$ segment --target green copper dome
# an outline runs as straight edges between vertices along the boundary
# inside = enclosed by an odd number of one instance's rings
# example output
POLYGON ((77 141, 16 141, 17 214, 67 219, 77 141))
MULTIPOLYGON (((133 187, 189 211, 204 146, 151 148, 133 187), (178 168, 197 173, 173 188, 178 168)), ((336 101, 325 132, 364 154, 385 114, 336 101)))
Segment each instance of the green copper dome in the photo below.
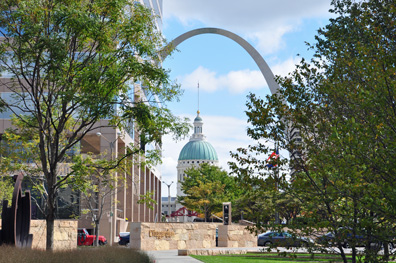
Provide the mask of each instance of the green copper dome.
POLYGON ((218 160, 217 154, 215 150, 211 144, 209 142, 200 140, 198 141, 191 141, 186 144, 181 151, 178 160, 218 160))
POLYGON ((198 116, 193 120, 196 121, 202 121, 202 118, 199 116, 198 116))

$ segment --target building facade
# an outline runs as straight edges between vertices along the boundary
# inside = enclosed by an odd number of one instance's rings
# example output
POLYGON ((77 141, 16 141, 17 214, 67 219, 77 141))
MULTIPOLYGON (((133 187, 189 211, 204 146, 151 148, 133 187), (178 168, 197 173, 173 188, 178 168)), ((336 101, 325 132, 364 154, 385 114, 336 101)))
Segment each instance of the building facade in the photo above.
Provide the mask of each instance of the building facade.
MULTIPOLYGON (((153 167, 144 166, 140 165, 141 160, 139 158, 128 173, 133 176, 123 175, 117 175, 125 178, 125 183, 119 184, 113 194, 111 203, 105 208, 106 212, 105 216, 101 219, 100 232, 106 237, 111 237, 110 243, 114 243, 118 241, 118 236, 119 232, 129 232, 128 224, 131 222, 157 222, 161 220, 161 204, 162 206, 161 193, 162 187, 160 170, 153 167), (145 195, 148 193, 153 193, 152 199, 157 203, 152 210, 146 204, 138 204, 141 195, 145 195)), ((141 145, 140 136, 132 126, 131 132, 110 128, 101 129, 88 136, 82 148, 98 154, 105 152, 113 154, 108 154, 107 158, 117 158, 119 154, 125 153, 127 145, 141 145)), ((162 32, 162 19, 163 15, 162 0, 138 0, 139 3, 152 10, 158 31, 162 32)), ((135 98, 145 100, 145 94, 140 83, 130 83, 134 89, 135 98)), ((79 227, 83 227, 93 231, 92 222, 92 218, 88 216, 81 216, 79 223, 79 227)), ((145 149, 154 148, 158 148, 158 145, 144 145, 145 149)), ((104 127, 107 123, 102 123, 104 127)))
MULTIPOLYGON (((110 200, 103 208, 104 214, 100 222, 100 235, 104 235, 108 240, 110 244, 114 243, 118 241, 118 233, 127 231, 128 222, 158 222, 161 218, 161 175, 158 169, 146 166, 141 164, 142 159, 137 159, 132 167, 124 174, 118 174, 119 177, 124 177, 125 183, 118 182, 115 186, 114 190, 110 195, 110 200), (147 205, 138 203, 142 196, 149 193, 153 193, 152 197, 157 203, 152 210, 147 205)), ((120 130, 111 126, 108 120, 104 119, 96 124, 97 128, 86 134, 74 150, 80 154, 91 154, 99 156, 104 156, 109 159, 117 158, 120 154, 126 153, 128 145, 140 146, 141 142, 140 137, 133 125, 133 120, 130 124, 130 129, 126 130, 120 130)), ((57 201, 58 212, 57 217, 61 219, 70 218, 70 216, 79 216, 78 227, 82 228, 86 228, 93 233, 92 215, 80 213, 79 209, 83 209, 86 205, 79 194, 68 189, 61 189, 60 197, 57 201), (67 206, 73 206, 71 211, 61 210, 67 206)), ((162 0, 140 0, 139 2, 152 10, 155 17, 158 30, 162 29, 162 0)), ((11 83, 13 75, 8 72, 1 72, 0 79, 0 95, 3 100, 13 100, 13 95, 4 83, 11 83)), ((12 112, 8 111, 0 112, 0 137, 5 130, 11 127, 11 120, 12 112)), ((130 100, 144 99, 145 95, 144 91, 140 83, 130 83, 135 97, 130 100)), ((59 166, 60 174, 67 174, 69 169, 69 163, 64 163, 59 166)), ((42 217, 38 209, 33 207, 32 211, 34 217, 38 218, 42 217)), ((155 148, 160 147, 157 145, 145 145, 146 148, 155 148)))
POLYGON ((176 197, 171 197, 170 199, 167 197, 162 197, 162 214, 166 217, 171 214, 175 212, 176 212, 176 197))

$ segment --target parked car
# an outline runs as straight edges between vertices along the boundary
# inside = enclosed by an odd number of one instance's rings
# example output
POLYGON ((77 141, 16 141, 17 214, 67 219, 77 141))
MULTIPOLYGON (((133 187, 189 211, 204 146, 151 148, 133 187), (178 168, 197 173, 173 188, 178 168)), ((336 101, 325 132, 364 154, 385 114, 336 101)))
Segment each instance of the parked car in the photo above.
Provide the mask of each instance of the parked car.
MULTIPOLYGON (((354 239, 352 229, 345 227, 340 227, 337 231, 337 235, 333 232, 329 232, 317 238, 316 243, 326 246, 336 246, 339 241, 344 248, 350 248, 352 243, 357 247, 363 247, 367 245, 368 236, 364 232, 355 234, 354 239)), ((374 239, 376 238, 372 238, 370 243, 371 247, 382 247, 382 242, 374 239)), ((394 242, 389 242, 389 249, 392 250, 394 249, 394 242)))
POLYGON ((311 239, 304 237, 296 237, 287 232, 277 232, 271 231, 258 235, 258 237, 257 246, 274 246, 287 247, 291 247, 310 246, 308 245, 315 243, 311 239))
POLYGON ((335 245, 335 234, 333 232, 329 232, 325 234, 320 236, 316 239, 316 243, 317 243, 321 245, 327 246, 328 245, 330 246, 335 245))
MULTIPOLYGON (((96 235, 90 235, 86 228, 79 228, 78 231, 78 237, 77 244, 80 246, 89 246, 93 245, 95 238, 96 240, 96 235)), ((103 245, 107 244, 107 241, 105 237, 103 236, 99 236, 99 245, 103 245)))
POLYGON ((128 246, 130 241, 130 232, 120 232, 119 235, 119 241, 118 243, 119 245, 123 245, 128 246))

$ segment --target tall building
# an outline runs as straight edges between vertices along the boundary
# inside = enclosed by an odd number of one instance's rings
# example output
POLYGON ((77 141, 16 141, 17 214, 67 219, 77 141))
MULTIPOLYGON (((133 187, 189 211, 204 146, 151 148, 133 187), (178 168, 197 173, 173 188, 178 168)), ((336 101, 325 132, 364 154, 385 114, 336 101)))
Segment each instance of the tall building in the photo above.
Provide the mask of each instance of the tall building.
MULTIPOLYGON (((185 179, 186 175, 185 171, 192 167, 197 167, 203 163, 207 163, 218 166, 219 163, 218 158, 216 151, 212 145, 206 140, 206 137, 203 133, 203 120, 200 116, 200 112, 197 110, 197 115, 193 122, 194 128, 194 132, 190 138, 189 142, 183 147, 179 155, 177 169, 177 196, 183 196, 184 194, 181 188, 181 184, 185 179)), ((176 205, 176 209, 179 210, 183 208, 181 204, 177 203, 176 205)), ((187 220, 185 218, 183 221, 187 220)))
MULTIPOLYGON (((100 235, 104 235, 108 239, 109 243, 117 242, 118 233, 127 231, 128 222, 153 222, 161 220, 161 175, 158 169, 142 165, 138 162, 127 172, 133 176, 119 174, 119 176, 125 176, 125 184, 118 184, 111 196, 111 202, 105 205, 104 209, 105 213, 100 222, 100 235), (141 195, 144 195, 150 192, 155 193, 152 197, 157 203, 152 210, 146 204, 138 204, 141 195)), ((108 120, 102 119, 97 124, 97 129, 86 134, 81 141, 74 149, 75 153, 100 155, 106 153, 106 158, 116 158, 127 151, 128 145, 141 145, 140 135, 134 128, 133 120, 129 124, 131 129, 125 130, 119 130, 118 128, 112 127, 108 120)), ((78 194, 74 193, 68 189, 61 189, 60 198, 58 198, 56 206, 59 210, 56 217, 60 219, 70 218, 71 215, 78 215, 78 209, 82 208, 86 205, 78 194), (61 209, 71 204, 73 207, 69 212, 61 209)), ((160 32, 162 27, 162 0, 140 0, 134 2, 139 2, 152 10, 156 20, 156 25, 160 32)), ((7 86, 7 83, 12 83, 13 74, 6 71, 0 73, 0 95, 2 99, 10 101, 15 100, 11 91, 7 86)), ((2 111, 0 114, 0 138, 6 129, 11 127, 11 117, 13 113, 10 111, 2 111)), ((144 88, 138 82, 132 83, 128 83, 133 89, 133 93, 131 101, 145 98, 144 88)), ((93 233, 92 217, 87 214, 80 214, 78 226, 86 228, 93 233)), ((60 174, 67 174, 69 170, 69 163, 62 163, 60 168, 60 174)), ((33 207, 33 217, 39 218, 43 216, 37 208, 33 207)), ((145 145, 146 149, 160 147, 157 145, 145 145)), ((4 38, 0 38, 0 41, 4 41, 4 38)))
MULTIPOLYGON (((101 235, 108 237, 112 236, 112 243, 117 242, 118 238, 118 233, 129 231, 128 226, 128 222, 159 222, 161 219, 161 177, 160 170, 155 167, 141 166, 138 161, 131 169, 130 173, 131 177, 125 175, 125 183, 118 187, 114 195, 111 209, 107 208, 107 212, 101 223, 101 235), (152 197, 157 203, 152 210, 146 204, 138 204, 141 195, 144 195, 150 192, 155 193, 152 197)), ((93 141, 87 144, 97 147, 97 153, 107 152, 108 153, 113 152, 117 158, 117 154, 126 151, 126 145, 132 144, 137 145, 141 144, 140 136, 133 127, 130 133, 111 128, 102 129, 98 132, 90 137, 93 141)), ((162 0, 139 0, 138 2, 151 9, 156 22, 157 30, 161 32, 162 28, 162 0)), ((143 100, 145 99, 145 93, 140 82, 130 83, 134 89, 135 98, 138 97, 143 100)), ((92 218, 86 217, 79 220, 79 227, 84 227, 88 229, 92 229, 92 218)), ((157 145, 149 145, 142 146, 147 150, 160 147, 157 145)), ((113 158, 109 155, 108 158, 113 158)))

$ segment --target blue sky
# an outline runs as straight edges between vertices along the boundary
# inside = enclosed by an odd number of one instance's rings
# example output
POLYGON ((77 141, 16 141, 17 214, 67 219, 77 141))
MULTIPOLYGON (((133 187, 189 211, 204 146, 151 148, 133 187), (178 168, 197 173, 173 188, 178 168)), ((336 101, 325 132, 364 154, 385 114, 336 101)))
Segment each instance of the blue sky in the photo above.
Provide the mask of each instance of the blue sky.
MULTIPOLYGON (((229 153, 239 147, 245 147, 251 143, 246 134, 247 118, 245 114, 247 97, 250 91, 262 97, 270 93, 267 85, 256 64, 246 51, 235 42, 220 35, 207 34, 193 37, 180 44, 175 53, 164 61, 163 66, 171 71, 171 78, 181 84, 185 92, 179 101, 166 105, 177 115, 194 119, 198 108, 198 98, 197 85, 199 81, 199 109, 204 122, 203 131, 207 139, 216 149, 221 167, 228 171, 227 162, 231 160, 229 153)), ((205 27, 218 27, 232 32, 242 37, 255 47, 265 60, 275 75, 284 76, 291 72, 302 57, 309 59, 312 54, 307 48, 305 42, 314 43, 314 37, 318 29, 326 25, 331 15, 328 11, 330 7, 330 0, 246 0, 242 1, 230 0, 163 0, 163 34, 169 41, 190 30, 205 27)), ((177 174, 176 168, 178 156, 182 148, 188 141, 189 137, 182 141, 174 142, 169 135, 163 137, 163 164, 161 165, 162 179, 168 183, 175 182, 171 187, 171 195, 175 197, 177 174)), ((164 184, 162 196, 168 196, 167 188, 164 184)))

